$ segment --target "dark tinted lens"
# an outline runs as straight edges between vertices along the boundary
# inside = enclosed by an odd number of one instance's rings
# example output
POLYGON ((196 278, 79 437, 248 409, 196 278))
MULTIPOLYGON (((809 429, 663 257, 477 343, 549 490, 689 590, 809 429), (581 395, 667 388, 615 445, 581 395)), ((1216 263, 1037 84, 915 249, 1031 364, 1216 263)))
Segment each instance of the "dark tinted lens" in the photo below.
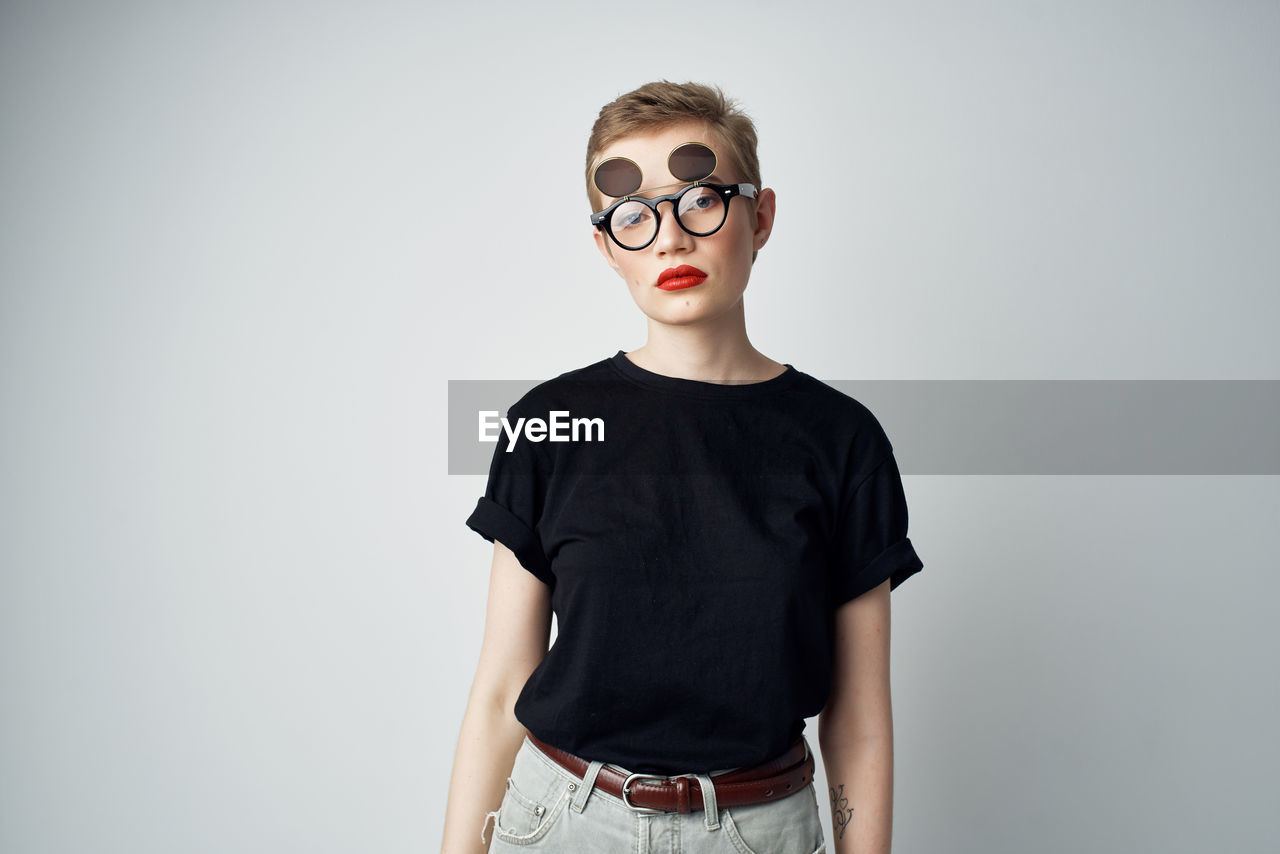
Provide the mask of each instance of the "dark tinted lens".
POLYGON ((670 173, 680 181, 699 181, 711 175, 715 170, 717 161, 715 153, 708 147, 700 143, 687 143, 673 150, 669 157, 668 166, 670 173))
POLYGON ((632 194, 641 186, 642 174, 638 165, 632 161, 621 157, 616 157, 607 160, 600 164, 595 171, 594 180, 597 188, 606 196, 618 198, 632 194))

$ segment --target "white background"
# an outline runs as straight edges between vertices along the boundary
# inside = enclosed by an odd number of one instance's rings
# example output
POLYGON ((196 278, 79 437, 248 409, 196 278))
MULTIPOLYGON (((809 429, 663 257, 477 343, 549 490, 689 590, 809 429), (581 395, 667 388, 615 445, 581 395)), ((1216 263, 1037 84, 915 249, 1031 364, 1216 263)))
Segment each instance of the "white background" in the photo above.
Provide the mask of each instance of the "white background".
MULTIPOLYGON (((454 745, 479 647, 491 546, 464 526, 485 479, 446 475, 445 410, 447 379, 544 379, 644 343, 644 318, 591 244, 583 170, 587 135, 601 105, 652 78, 718 83, 757 120, 764 182, 778 193, 777 226, 746 293, 749 335, 764 353, 823 379, 1277 379, 1280 264, 1280 6, 1272 2, 690 3, 70 3, 45 0, 0 6, 0 850, 7 852, 417 852, 438 850, 454 745)), ((926 568, 894 594, 895 852, 1254 851, 1275 843, 1276 669, 1276 477, 906 477, 913 539, 926 568)))

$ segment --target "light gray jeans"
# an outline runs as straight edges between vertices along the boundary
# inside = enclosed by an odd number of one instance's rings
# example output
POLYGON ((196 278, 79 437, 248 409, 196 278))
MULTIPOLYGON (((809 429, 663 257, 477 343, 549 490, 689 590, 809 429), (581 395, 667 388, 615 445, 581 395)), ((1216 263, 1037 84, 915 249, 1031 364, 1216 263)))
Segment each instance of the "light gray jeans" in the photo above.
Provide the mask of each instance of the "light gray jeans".
POLYGON ((729 808, 716 807, 710 775, 698 775, 707 808, 689 813, 641 814, 627 807, 621 799, 595 787, 596 774, 603 763, 595 761, 580 779, 542 752, 526 737, 517 753, 500 808, 487 814, 480 838, 484 841, 491 818, 493 822, 490 852, 542 851, 560 854, 825 854, 826 848, 814 782, 779 801, 729 808))

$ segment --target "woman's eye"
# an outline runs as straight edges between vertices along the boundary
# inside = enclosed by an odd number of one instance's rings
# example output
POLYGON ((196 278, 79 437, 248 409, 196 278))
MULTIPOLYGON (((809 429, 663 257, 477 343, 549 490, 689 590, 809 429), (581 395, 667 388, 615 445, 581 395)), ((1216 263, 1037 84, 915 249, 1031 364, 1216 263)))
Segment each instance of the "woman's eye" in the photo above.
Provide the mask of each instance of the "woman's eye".
POLYGON ((703 211, 707 210, 719 202, 715 196, 705 193, 700 193, 696 195, 692 194, 681 201, 681 212, 699 211, 703 211))
POLYGON ((646 216, 642 213, 637 212, 635 213, 627 214, 619 217, 615 222, 615 227, 627 228, 637 226, 646 216))

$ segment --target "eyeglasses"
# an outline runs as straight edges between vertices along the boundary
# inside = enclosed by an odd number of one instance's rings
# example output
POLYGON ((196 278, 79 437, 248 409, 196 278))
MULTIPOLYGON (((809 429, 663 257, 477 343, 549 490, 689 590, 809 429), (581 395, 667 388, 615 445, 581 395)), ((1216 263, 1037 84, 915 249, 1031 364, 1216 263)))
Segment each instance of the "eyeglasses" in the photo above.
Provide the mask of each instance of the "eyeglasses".
POLYGON ((596 187, 604 196, 618 199, 603 210, 590 215, 592 224, 605 231, 619 247, 633 251, 646 248, 658 235, 661 219, 657 204, 670 200, 676 221, 685 232, 698 237, 709 236, 719 230, 726 221, 729 203, 735 195, 756 198, 757 188, 749 183, 723 185, 705 182, 715 171, 718 159, 713 149, 701 142, 687 142, 672 148, 667 157, 668 172, 681 183, 692 182, 676 193, 648 198, 634 196, 644 180, 638 163, 619 155, 602 161, 594 170, 593 179, 596 187))
POLYGON ((655 240, 659 232, 661 216, 657 206, 664 201, 671 201, 673 214, 681 229, 694 236, 705 237, 718 231, 726 221, 730 201, 735 196, 755 198, 758 190, 753 184, 745 183, 726 185, 697 181, 675 193, 648 198, 633 196, 621 198, 601 211, 591 215, 591 224, 603 229, 618 246, 629 251, 644 249, 655 240))

